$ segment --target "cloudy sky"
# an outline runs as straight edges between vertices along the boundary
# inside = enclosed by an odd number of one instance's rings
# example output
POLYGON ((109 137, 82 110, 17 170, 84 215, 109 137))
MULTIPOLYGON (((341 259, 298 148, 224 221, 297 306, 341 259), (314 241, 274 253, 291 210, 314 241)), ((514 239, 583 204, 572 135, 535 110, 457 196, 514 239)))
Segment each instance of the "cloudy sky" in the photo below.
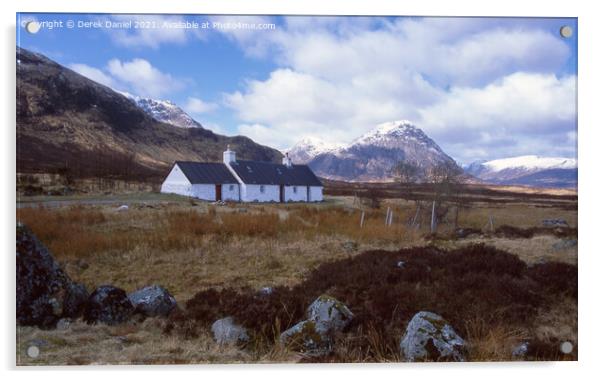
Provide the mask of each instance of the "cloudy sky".
POLYGON ((172 100, 208 128, 227 135, 243 134, 261 143, 284 150, 306 136, 318 138, 334 144, 349 142, 381 122, 408 119, 426 132, 450 155, 461 163, 527 154, 576 157, 577 23, 574 19, 367 17, 164 16, 21 14, 17 21, 20 26, 33 19, 42 22, 43 28, 36 34, 26 33, 22 27, 17 34, 18 45, 46 55, 52 59, 107 86, 139 96, 172 100), (558 32, 563 25, 572 26, 574 35, 563 39, 558 32), (78 27, 78 23, 99 21, 103 27, 78 27), (63 21, 63 27, 48 28, 43 21, 63 21), (182 22, 197 22, 199 29, 182 28, 182 22), (106 27, 106 21, 122 23, 111 28, 106 27), (65 27, 71 19, 76 25, 72 28, 65 27), (131 21, 132 28, 122 27, 131 21))

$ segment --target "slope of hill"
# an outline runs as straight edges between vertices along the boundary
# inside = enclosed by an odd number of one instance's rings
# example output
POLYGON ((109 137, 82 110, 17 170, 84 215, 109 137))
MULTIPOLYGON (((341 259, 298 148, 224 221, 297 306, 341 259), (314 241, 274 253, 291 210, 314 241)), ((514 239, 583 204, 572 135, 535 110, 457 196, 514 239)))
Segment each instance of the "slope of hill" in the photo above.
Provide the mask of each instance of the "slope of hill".
POLYGON ((402 160, 415 165, 419 170, 419 176, 424 179, 428 171, 438 164, 445 163, 457 167, 455 161, 450 157, 431 139, 424 132, 407 121, 394 121, 379 125, 374 129, 358 138, 346 146, 335 148, 320 148, 315 142, 309 145, 310 149, 302 150, 303 144, 294 146, 295 156, 300 157, 304 156, 310 167, 320 176, 328 179, 354 181, 388 181, 394 178, 393 167, 402 160))
POLYGON ((227 144, 237 151, 239 158, 266 161, 279 161, 283 155, 276 150, 260 145, 245 137, 225 137, 202 128, 178 128, 158 121, 146 113, 127 97, 76 73, 39 54, 17 47, 17 172, 50 172, 65 169, 75 176, 112 176, 132 178, 162 177, 175 160, 219 161, 227 144))
POLYGON ((556 188, 576 188, 578 171, 577 163, 576 159, 555 157, 541 157, 533 155, 528 155, 488 161, 483 161, 475 162, 464 168, 466 172, 486 182, 498 184, 521 185, 556 188))

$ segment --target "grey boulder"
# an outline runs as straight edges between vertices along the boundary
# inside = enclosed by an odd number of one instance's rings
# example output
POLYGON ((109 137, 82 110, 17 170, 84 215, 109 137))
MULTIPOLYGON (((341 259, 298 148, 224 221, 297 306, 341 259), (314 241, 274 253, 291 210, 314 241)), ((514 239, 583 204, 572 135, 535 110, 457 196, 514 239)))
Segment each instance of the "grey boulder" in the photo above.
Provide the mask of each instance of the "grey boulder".
POLYGON ((148 317, 154 317, 158 316, 165 317, 169 315, 170 313, 177 305, 175 298, 163 287, 156 285, 148 286, 131 293, 128 297, 135 309, 135 312, 148 317))
POLYGON ((354 316, 353 314, 346 305, 334 298, 326 295, 321 295, 307 308, 307 319, 316 323, 316 328, 322 333, 333 333, 342 331, 352 320, 354 316))
POLYGON ((313 356, 319 356, 329 354, 333 348, 335 334, 343 331, 346 326, 352 321, 354 316, 347 306, 338 300, 326 295, 322 295, 313 302, 308 308, 306 312, 307 319, 302 321, 285 331, 280 336, 280 342, 293 350, 297 350, 313 356))
POLYGON ((212 324, 211 329, 214 339, 218 344, 222 345, 229 344, 244 343, 249 341, 249 337, 245 328, 235 323, 232 317, 226 317, 216 321, 212 324))
POLYGON ((438 361, 465 361, 465 355, 464 357, 465 342, 454 330, 450 324, 439 315, 431 312, 421 311, 416 314, 411 320, 408 325, 405 333, 400 342, 400 350, 406 361, 410 362, 427 360, 438 361))

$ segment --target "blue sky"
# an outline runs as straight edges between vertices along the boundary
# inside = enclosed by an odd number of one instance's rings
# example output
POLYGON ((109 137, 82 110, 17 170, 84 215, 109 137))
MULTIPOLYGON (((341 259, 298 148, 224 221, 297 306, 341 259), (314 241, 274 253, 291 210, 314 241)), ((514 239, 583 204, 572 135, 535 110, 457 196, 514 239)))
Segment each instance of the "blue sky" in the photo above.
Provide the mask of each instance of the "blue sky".
POLYGON ((261 143, 284 150, 303 138, 321 139, 330 144, 347 143, 381 123, 406 118, 427 132, 449 155, 461 162, 529 154, 576 157, 577 19, 369 17, 298 17, 158 15, 21 14, 17 16, 18 26, 34 19, 43 25, 37 34, 29 34, 20 26, 17 32, 17 45, 43 54, 65 66, 115 89, 140 96, 172 100, 208 128, 227 135, 244 134, 261 143), (570 25, 575 33, 569 38, 561 38, 559 28, 570 25), (175 28, 186 22, 198 22, 199 28, 175 28), (77 23, 95 21, 103 27, 83 27, 77 23), (62 26, 51 28, 45 22, 62 22, 62 26), (74 21, 74 28, 67 27, 69 21, 74 21))

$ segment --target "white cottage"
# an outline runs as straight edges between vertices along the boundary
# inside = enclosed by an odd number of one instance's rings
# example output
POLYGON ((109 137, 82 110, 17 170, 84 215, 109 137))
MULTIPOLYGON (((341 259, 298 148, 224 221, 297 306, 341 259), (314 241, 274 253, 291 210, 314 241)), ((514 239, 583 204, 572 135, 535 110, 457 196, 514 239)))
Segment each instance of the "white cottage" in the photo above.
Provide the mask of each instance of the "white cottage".
POLYGON ((317 202, 323 200, 323 185, 310 168, 306 165, 294 165, 287 154, 283 159, 282 165, 269 162, 245 161, 237 161, 235 152, 228 148, 223 154, 223 163, 191 162, 176 161, 162 185, 161 192, 166 193, 173 193, 213 201, 270 202, 317 202))

